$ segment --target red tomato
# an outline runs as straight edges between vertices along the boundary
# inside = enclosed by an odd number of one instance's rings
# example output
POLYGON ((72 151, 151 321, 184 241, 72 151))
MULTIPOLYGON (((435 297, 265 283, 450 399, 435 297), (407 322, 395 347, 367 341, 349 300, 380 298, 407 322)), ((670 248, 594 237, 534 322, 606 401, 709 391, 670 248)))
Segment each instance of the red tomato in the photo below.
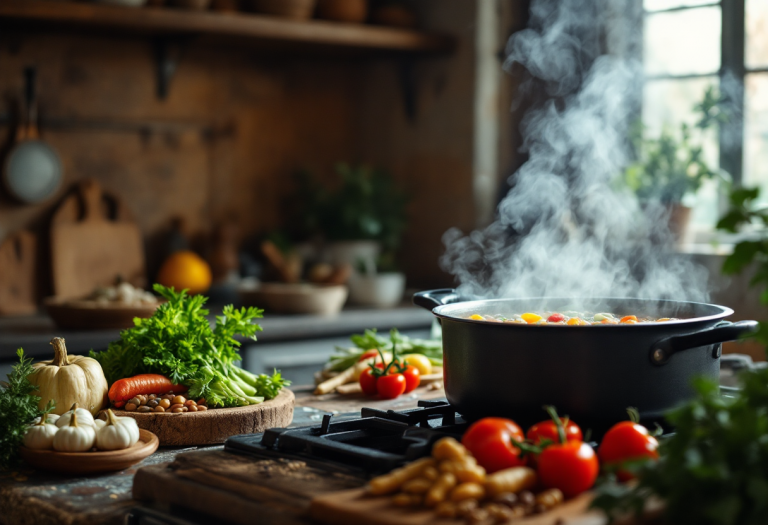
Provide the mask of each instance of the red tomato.
POLYGON ((514 421, 502 418, 489 417, 480 420, 471 425, 462 438, 462 443, 472 454, 478 462, 482 466, 490 473, 507 468, 524 465, 525 461, 520 458, 520 450, 512 444, 511 439, 522 443, 524 436, 522 430, 514 421))
MULTIPOLYGON (((645 458, 658 459, 658 442, 655 437, 651 436, 645 427, 631 421, 624 421, 615 425, 605 434, 598 450, 599 457, 604 466, 619 464, 626 461, 645 458)), ((620 481, 628 481, 635 477, 627 471, 618 470, 617 476, 620 481)))
POLYGON ((558 313, 554 313, 548 317, 546 321, 549 322, 560 322, 565 321, 565 316, 562 314, 558 313))
POLYGON ((594 484, 599 472, 599 464, 597 456, 590 446, 580 441, 569 441, 564 444, 556 444, 546 447, 538 457, 538 472, 541 483, 547 488, 559 488, 567 498, 571 498, 591 488, 594 484))
MULTIPOLYGON (((559 437, 556 424, 553 420, 547 420, 536 424, 529 428, 526 434, 526 438, 534 444, 539 444, 542 440, 547 439, 554 443, 559 443, 559 437)), ((560 420, 564 427, 566 437, 566 441, 582 441, 583 437, 580 427, 572 421, 561 418, 560 420)))
POLYGON ((374 358, 378 356, 379 354, 378 350, 374 349, 369 349, 362 354, 359 359, 358 362, 366 360, 370 358, 374 358))
POLYGON ((390 374, 379 377, 376 383, 376 386, 379 396, 384 399, 392 399, 396 398, 405 392, 406 388, 406 377, 402 374, 397 373, 395 374, 390 374))
POLYGON ((420 374, 419 370, 415 367, 411 365, 406 365, 402 374, 405 376, 406 384, 405 393, 409 393, 419 386, 420 382, 420 374))
POLYGON ((361 374, 359 379, 359 383, 363 392, 367 395, 372 396, 378 394, 377 385, 377 379, 372 373, 372 369, 367 367, 361 374))

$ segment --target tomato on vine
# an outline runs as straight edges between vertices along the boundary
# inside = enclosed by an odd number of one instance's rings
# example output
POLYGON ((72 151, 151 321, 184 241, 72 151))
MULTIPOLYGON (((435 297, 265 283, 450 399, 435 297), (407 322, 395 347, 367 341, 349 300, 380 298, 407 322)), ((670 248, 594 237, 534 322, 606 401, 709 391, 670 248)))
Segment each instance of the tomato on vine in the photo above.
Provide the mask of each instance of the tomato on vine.
MULTIPOLYGON (((417 388, 420 382, 419 369, 406 363, 401 363, 397 356, 397 345, 394 330, 391 334, 393 348, 391 361, 385 365, 384 355, 380 349, 375 350, 381 358, 381 362, 370 363, 369 367, 360 374, 359 383, 364 393, 368 395, 378 395, 384 399, 393 399, 404 393, 409 392, 417 388)), ((372 351, 370 350, 361 355, 361 361, 367 353, 372 351)), ((370 355, 364 359, 369 359, 374 356, 370 355)))
POLYGON ((523 430, 513 421, 505 418, 487 417, 472 424, 463 436, 461 442, 472 454, 480 465, 490 473, 508 468, 525 465, 525 461, 521 456, 521 450, 516 445, 524 440, 523 430))
POLYGON ((618 468, 621 464, 629 461, 645 459, 655 460, 659 458, 658 449, 658 440, 649 432, 647 428, 639 424, 639 413, 633 409, 628 409, 630 420, 617 423, 605 434, 598 450, 599 457, 604 466, 609 468, 617 468, 616 472, 619 481, 627 481, 634 479, 634 475, 626 470, 618 468))
MULTIPOLYGON (((526 434, 526 438, 534 444, 540 444, 543 440, 548 440, 554 443, 558 443, 559 439, 557 424, 552 419, 540 422, 530 427, 526 434)), ((579 426, 568 418, 560 418, 560 422, 564 429, 566 441, 583 441, 583 436, 582 431, 579 426)))

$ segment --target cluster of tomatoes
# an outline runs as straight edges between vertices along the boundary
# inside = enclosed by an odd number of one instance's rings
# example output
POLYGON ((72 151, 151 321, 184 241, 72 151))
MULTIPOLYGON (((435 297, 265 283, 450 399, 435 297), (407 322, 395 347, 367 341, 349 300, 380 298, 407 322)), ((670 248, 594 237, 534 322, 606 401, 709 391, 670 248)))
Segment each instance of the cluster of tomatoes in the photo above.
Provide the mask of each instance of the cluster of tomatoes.
POLYGON ((419 369, 394 357, 386 365, 383 361, 383 355, 377 350, 367 350, 360 358, 360 362, 374 358, 378 355, 382 357, 382 361, 374 363, 360 374, 359 383, 363 392, 369 396, 377 395, 383 399, 393 399, 405 393, 409 393, 418 387, 421 381, 419 369))
POLYGON ((631 461, 645 459, 658 459, 658 441, 645 427, 633 421, 624 421, 613 426, 605 435, 597 451, 583 441, 583 433, 577 424, 565 418, 560 418, 548 407, 552 419, 534 424, 524 436, 522 429, 512 420, 492 417, 482 419, 472 424, 462 438, 462 443, 489 473, 517 466, 528 466, 536 469, 543 487, 560 489, 567 498, 573 497, 591 488, 594 484, 602 466, 604 470, 615 472, 619 480, 627 481, 633 478, 632 474, 620 467, 631 461))

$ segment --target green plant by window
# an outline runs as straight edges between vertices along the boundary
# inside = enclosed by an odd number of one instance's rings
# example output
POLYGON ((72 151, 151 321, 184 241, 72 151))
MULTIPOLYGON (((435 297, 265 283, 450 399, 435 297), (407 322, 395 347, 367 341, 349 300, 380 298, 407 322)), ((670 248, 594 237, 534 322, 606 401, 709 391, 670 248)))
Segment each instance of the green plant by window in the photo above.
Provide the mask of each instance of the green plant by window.
POLYGON ((702 136, 705 131, 727 120, 723 107, 728 100, 711 87, 706 90, 703 100, 695 105, 694 109, 700 116, 693 128, 683 122, 678 133, 674 133, 670 128, 665 127, 658 138, 645 138, 645 127, 639 122, 634 125, 630 135, 636 161, 627 167, 624 174, 625 183, 643 200, 658 200, 667 204, 680 203, 685 195, 695 193, 701 186, 704 181, 718 177, 727 178, 721 170, 709 166, 703 156, 702 136))

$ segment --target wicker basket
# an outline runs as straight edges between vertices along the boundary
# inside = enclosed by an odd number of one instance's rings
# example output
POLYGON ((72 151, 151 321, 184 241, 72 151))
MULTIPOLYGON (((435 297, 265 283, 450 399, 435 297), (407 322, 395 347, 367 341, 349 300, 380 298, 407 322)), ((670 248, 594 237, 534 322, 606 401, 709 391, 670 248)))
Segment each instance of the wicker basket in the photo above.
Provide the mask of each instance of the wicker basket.
POLYGON ((296 20, 306 20, 311 18, 314 12, 316 0, 250 0, 250 5, 253 11, 266 14, 288 18, 296 20))

